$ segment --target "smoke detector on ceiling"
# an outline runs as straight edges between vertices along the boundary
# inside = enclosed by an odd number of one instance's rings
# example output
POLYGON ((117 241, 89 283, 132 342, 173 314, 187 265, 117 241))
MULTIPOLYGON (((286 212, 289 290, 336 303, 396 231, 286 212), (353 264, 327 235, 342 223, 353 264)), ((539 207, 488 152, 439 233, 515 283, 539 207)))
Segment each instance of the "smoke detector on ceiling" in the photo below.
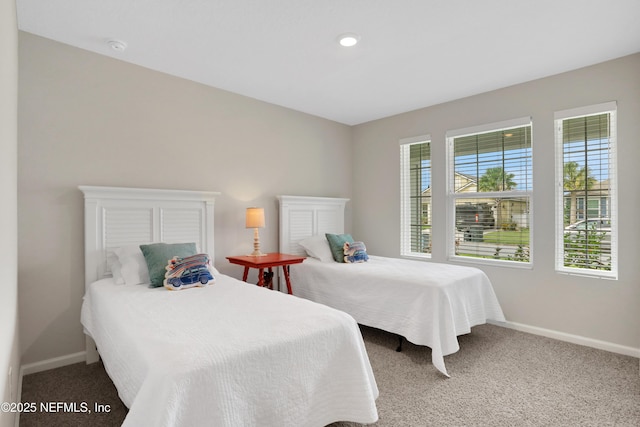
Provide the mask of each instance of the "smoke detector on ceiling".
POLYGON ((112 39, 111 39, 107 41, 108 46, 112 49, 116 51, 120 52, 124 51, 127 47, 127 44, 123 41, 112 39))

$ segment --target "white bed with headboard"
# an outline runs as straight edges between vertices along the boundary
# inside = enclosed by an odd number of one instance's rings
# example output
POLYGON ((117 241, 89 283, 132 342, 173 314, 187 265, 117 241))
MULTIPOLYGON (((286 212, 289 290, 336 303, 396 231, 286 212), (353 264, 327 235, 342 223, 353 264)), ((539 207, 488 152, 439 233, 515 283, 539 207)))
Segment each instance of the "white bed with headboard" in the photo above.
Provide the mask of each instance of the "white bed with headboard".
POLYGON ((124 425, 184 426, 201 425, 231 426, 244 425, 322 426, 335 421, 375 422, 378 418, 375 403, 378 391, 360 332, 353 318, 337 310, 252 285, 221 274, 212 266, 215 283, 174 292, 161 287, 151 288, 142 278, 140 283, 119 280, 110 270, 114 257, 125 262, 122 248, 159 242, 195 244, 199 252, 207 253, 213 258, 215 192, 81 186, 85 199, 85 258, 86 286, 81 319, 87 338, 87 361, 96 361, 100 357, 122 400, 129 409, 124 425))
POLYGON ((415 344, 431 347, 432 362, 439 371, 448 376, 443 357, 459 350, 457 336, 470 332, 472 326, 483 324, 489 319, 503 322, 505 318, 486 273, 476 268, 415 260, 381 257, 369 254, 369 261, 360 263, 339 263, 333 259, 324 233, 343 234, 345 205, 348 199, 319 197, 279 196, 280 220, 280 252, 309 256, 304 263, 291 266, 290 273, 293 294, 350 313, 358 323, 395 333, 415 344), (326 252, 326 256, 318 255, 317 251, 326 252))

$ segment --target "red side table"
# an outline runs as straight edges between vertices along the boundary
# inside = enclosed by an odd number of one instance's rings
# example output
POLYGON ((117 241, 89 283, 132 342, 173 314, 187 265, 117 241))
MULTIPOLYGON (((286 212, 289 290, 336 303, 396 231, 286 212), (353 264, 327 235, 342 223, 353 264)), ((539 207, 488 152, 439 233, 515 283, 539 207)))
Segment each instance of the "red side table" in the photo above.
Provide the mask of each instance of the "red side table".
POLYGON ((258 269, 258 286, 273 288, 273 284, 272 280, 273 274, 272 267, 282 267, 287 287, 288 294, 292 294, 289 272, 289 265, 302 263, 306 257, 302 256, 277 253, 270 253, 263 256, 234 256, 226 257, 230 263, 244 266, 243 281, 247 280, 249 268, 254 268, 258 269), (268 269, 268 276, 266 282, 264 269, 268 269))

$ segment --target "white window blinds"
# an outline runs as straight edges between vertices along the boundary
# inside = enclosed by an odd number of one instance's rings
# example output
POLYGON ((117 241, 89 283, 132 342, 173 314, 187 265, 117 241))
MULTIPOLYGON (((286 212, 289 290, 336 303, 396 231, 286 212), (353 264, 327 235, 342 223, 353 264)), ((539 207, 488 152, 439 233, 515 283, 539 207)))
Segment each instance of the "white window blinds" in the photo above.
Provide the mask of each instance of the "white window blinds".
POLYGON ((503 262, 527 264, 531 262, 530 240, 531 231, 530 220, 532 189, 532 151, 531 118, 519 119, 448 132, 447 137, 449 148, 448 174, 449 180, 449 210, 451 219, 450 242, 450 256, 483 262, 503 262))
POLYGON ((431 154, 430 137, 428 135, 400 140, 401 176, 401 255, 407 256, 430 257, 431 249, 431 213, 432 209, 431 202, 431 154))
POLYGON ((617 190, 616 167, 616 102, 611 102, 577 109, 561 111, 555 114, 556 138, 556 270, 563 272, 617 278, 617 190))

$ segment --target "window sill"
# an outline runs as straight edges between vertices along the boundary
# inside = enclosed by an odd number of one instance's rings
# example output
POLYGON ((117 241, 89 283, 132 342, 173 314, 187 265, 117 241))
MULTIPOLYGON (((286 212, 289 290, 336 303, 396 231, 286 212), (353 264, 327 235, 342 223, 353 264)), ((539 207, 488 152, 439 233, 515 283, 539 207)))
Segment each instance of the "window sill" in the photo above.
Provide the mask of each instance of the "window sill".
POLYGON ((448 258, 448 261, 453 262, 460 263, 477 265, 482 266, 501 267, 532 270, 533 268, 533 262, 523 262, 513 261, 497 260, 484 258, 484 259, 469 257, 450 255, 448 258))
POLYGON ((432 258, 431 254, 401 254, 400 257, 404 259, 423 260, 431 260, 432 258))
POLYGON ((595 279, 612 280, 617 281, 618 279, 617 273, 609 272, 599 272, 599 273, 584 271, 576 270, 578 271, 570 270, 558 270, 557 268, 556 273, 564 275, 573 276, 577 276, 587 278, 595 279))

